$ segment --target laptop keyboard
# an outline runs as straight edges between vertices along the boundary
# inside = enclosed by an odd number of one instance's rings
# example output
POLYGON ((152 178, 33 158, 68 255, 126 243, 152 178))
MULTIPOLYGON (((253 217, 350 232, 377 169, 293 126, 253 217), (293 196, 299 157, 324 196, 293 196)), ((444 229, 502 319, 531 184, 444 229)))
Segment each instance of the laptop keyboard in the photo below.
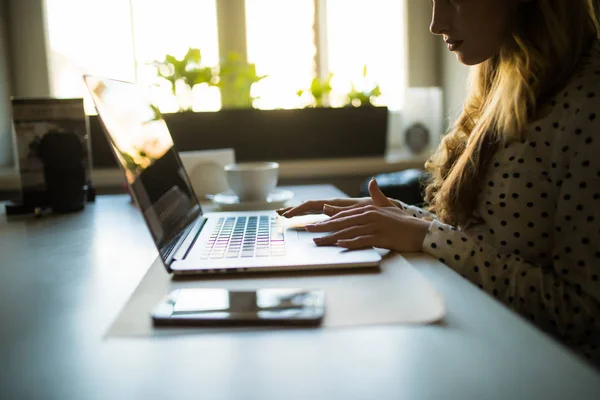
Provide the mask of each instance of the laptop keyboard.
POLYGON ((236 217, 219 218, 201 255, 202 259, 242 258, 261 257, 276 257, 285 255, 285 241, 284 228, 277 225, 277 217, 261 216, 240 216, 236 217))

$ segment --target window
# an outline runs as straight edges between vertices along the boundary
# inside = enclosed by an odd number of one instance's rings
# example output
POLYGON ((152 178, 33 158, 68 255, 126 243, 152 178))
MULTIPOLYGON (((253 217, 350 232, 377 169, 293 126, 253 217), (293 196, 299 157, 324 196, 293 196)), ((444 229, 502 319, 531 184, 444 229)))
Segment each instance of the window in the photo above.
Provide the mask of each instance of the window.
POLYGON ((332 105, 340 105, 353 82, 359 90, 363 84, 368 85, 378 84, 383 92, 379 103, 386 104, 391 108, 400 108, 405 88, 404 23, 404 1, 392 0, 326 0, 328 55, 327 59, 329 70, 333 75, 331 101, 332 105), (367 65, 367 80, 362 79, 364 65, 367 65))
POLYGON ((246 0, 246 20, 248 61, 256 64, 257 75, 267 75, 267 77, 254 85, 252 94, 258 97, 253 104, 259 108, 297 108, 304 105, 296 94, 298 90, 309 87, 312 79, 315 75, 314 58, 316 51, 313 29, 315 12, 313 0, 246 0))
MULTIPOLYGON (((56 97, 79 97, 85 94, 81 74, 86 73, 102 75, 124 80, 133 80, 135 76, 129 2, 121 0, 46 0, 47 37, 51 88, 51 94, 56 97)), ((86 110, 93 111, 91 100, 86 103, 86 110)))
MULTIPOLYGON (((73 97, 86 95, 81 79, 81 73, 90 73, 128 81, 137 81, 147 84, 157 84, 157 102, 163 111, 176 111, 178 107, 177 99, 172 96, 168 82, 158 78, 152 62, 163 59, 167 53, 180 57, 191 47, 202 49, 203 61, 209 65, 218 64, 218 49, 215 0, 170 0, 168 4, 160 0, 46 0, 46 12, 52 88, 52 95, 58 97, 73 97)), ((217 89, 204 86, 194 88, 193 109, 198 110, 217 110, 220 106, 220 94, 217 89)), ((87 112, 93 112, 92 102, 86 102, 87 112)))
MULTIPOLYGON (((308 102, 297 95, 298 90, 309 88, 313 78, 334 74, 330 104, 334 106, 342 105, 353 83, 359 90, 364 85, 379 84, 382 94, 378 102, 393 108, 400 108, 406 85, 404 46, 404 0, 245 0, 246 33, 243 45, 247 51, 248 61, 256 64, 256 73, 268 76, 253 86, 254 106, 263 109, 304 107, 308 102), (362 76, 364 65, 368 73, 366 81, 362 76)), ((153 63, 170 54, 180 58, 190 47, 201 49, 203 66, 217 66, 220 55, 216 5, 217 0, 51 0, 46 0, 46 8, 52 91, 53 95, 59 97, 81 96, 85 93, 81 81, 81 73, 92 73, 124 80, 133 80, 154 85, 155 101, 163 112, 177 111, 182 99, 173 97, 169 83, 158 77, 153 63)), ((194 110, 217 110, 222 106, 219 89, 202 83, 196 86, 187 100, 194 110)))
MULTIPOLYGON (((163 112, 176 112, 179 106, 177 99, 171 94, 170 84, 157 76, 156 69, 152 62, 164 59, 165 55, 169 54, 181 59, 189 48, 197 48, 201 50, 202 64, 209 66, 217 65, 219 61, 216 5, 215 0, 171 0, 167 2, 163 0, 132 0, 133 41, 135 45, 135 56, 138 81, 147 84, 159 84, 156 93, 157 104, 163 112)), ((206 83, 194 87, 192 99, 192 109, 198 111, 218 110, 220 106, 220 93, 217 87, 209 87, 206 83)))

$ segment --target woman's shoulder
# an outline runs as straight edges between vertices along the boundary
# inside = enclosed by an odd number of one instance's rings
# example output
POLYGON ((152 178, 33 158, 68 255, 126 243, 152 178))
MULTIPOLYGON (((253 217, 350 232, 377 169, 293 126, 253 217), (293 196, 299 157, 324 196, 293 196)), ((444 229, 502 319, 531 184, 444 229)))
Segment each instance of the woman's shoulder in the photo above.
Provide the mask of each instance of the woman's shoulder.
POLYGON ((571 97, 572 100, 579 101, 580 105, 589 101, 596 102, 600 102, 600 41, 594 41, 591 47, 582 58, 580 64, 565 87, 557 96, 557 98, 564 97, 571 97))
POLYGON ((594 118, 593 112, 600 111, 600 42, 596 41, 582 58, 580 64, 565 86, 550 99, 543 104, 539 105, 538 117, 533 122, 534 125, 545 124, 550 125, 557 129, 562 130, 567 123, 587 118, 594 118), (594 110, 592 113, 588 110, 594 110))
POLYGON ((582 59, 579 67, 567 84, 548 102, 540 106, 537 117, 530 124, 527 130, 527 137, 531 140, 546 143, 545 149, 565 161, 576 155, 598 153, 600 149, 600 89, 600 42, 596 42, 582 59))

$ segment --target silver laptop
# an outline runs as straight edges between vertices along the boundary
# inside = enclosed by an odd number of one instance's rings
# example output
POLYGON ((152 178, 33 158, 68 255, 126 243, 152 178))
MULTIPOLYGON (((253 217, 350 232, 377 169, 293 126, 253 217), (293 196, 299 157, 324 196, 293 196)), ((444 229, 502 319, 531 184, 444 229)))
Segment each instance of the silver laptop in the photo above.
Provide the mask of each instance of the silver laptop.
POLYGON ((174 145, 166 124, 157 108, 150 102, 148 88, 130 83, 85 75, 84 80, 95 104, 100 120, 112 149, 122 168, 134 199, 143 216, 164 264, 169 272, 176 274, 204 274, 270 271, 313 270, 358 267, 377 267, 381 260, 380 254, 373 249, 350 251, 337 247, 317 247, 312 240, 316 235, 302 230, 288 229, 284 220, 273 211, 203 213, 174 145))

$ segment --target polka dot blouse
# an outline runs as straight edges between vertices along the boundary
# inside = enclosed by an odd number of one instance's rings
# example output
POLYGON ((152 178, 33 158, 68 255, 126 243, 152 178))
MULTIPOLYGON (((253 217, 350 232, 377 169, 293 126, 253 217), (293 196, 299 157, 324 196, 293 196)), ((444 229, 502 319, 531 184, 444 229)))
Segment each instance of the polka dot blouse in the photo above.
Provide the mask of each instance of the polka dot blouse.
MULTIPOLYGON (((467 279, 595 363, 600 365, 600 221, 600 44, 596 44, 566 87, 547 104, 541 118, 530 124, 524 141, 510 144, 499 150, 491 161, 475 213, 484 222, 461 231, 434 219, 423 245, 423 250, 443 262, 467 279)), ((427 211, 404 205, 407 211, 418 217, 427 215, 427 211)))

